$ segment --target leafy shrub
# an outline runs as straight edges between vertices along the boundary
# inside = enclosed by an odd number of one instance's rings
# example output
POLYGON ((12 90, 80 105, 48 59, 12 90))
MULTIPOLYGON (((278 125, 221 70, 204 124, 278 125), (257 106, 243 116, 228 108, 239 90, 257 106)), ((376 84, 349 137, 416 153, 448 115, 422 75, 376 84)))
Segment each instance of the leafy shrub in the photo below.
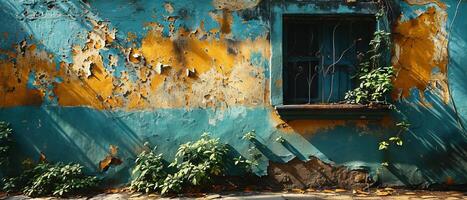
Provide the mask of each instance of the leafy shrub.
POLYGON ((164 181, 167 176, 166 170, 163 162, 162 154, 156 155, 153 150, 149 151, 144 151, 137 156, 135 163, 135 167, 132 172, 135 177, 131 182, 130 188, 137 191, 149 193, 150 192, 154 192, 159 191, 164 181))
POLYGON ((136 165, 133 172, 135 176, 131 183, 131 189, 144 192, 155 192, 160 191, 161 194, 173 193, 177 193, 181 192, 183 188, 188 187, 205 185, 211 183, 213 177, 223 175, 227 166, 227 156, 228 150, 227 146, 219 142, 219 139, 212 139, 205 132, 198 141, 185 143, 180 146, 175 156, 175 160, 171 164, 166 167, 163 163, 162 155, 156 155, 154 151, 140 153, 135 161, 136 165), (174 173, 166 173, 171 170, 174 173))
POLYGON ((60 163, 54 164, 44 163, 40 163, 33 168, 24 171, 20 176, 6 179, 3 189, 8 192, 22 192, 26 195, 31 196, 42 196, 47 195, 62 196, 79 193, 96 186, 98 182, 96 177, 84 175, 82 171, 83 167, 78 164, 66 164, 60 163))
POLYGON ((179 192, 185 186, 199 186, 203 184, 207 184, 212 181, 212 177, 222 175, 225 173, 228 149, 224 144, 220 143, 218 138, 214 139, 210 138, 208 134, 204 133, 198 141, 185 143, 180 146, 176 154, 175 159, 169 166, 176 168, 177 172, 169 176, 165 180, 166 184, 163 185, 161 193, 164 194, 168 192, 179 192))
POLYGON ((4 169, 3 167, 7 164, 9 159, 8 158, 10 153, 12 142, 13 141, 12 138, 13 131, 8 123, 1 121, 0 122, 0 166, 4 166, 1 168, 4 169))

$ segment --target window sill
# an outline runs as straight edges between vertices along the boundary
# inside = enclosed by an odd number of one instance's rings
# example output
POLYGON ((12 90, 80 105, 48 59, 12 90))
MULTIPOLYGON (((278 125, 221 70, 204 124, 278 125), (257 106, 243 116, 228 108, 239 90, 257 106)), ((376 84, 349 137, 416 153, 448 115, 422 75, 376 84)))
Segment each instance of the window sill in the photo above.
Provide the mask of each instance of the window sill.
POLYGON ((378 120, 382 118, 389 113, 390 109, 388 105, 379 104, 375 105, 342 104, 304 104, 300 105, 281 105, 275 106, 275 108, 283 120, 287 120, 308 119, 365 119, 378 120))

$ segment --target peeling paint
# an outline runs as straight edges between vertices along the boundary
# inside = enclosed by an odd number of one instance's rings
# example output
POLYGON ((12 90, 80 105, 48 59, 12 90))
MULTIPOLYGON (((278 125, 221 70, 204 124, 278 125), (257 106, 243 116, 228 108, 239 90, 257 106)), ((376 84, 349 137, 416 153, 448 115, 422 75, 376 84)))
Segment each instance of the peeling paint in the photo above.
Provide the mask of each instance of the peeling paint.
POLYGON ((120 165, 124 162, 119 158, 117 157, 118 149, 118 147, 113 145, 110 145, 109 148, 109 153, 103 160, 99 162, 99 169, 102 171, 106 171, 112 166, 120 165))
MULTIPOLYGON (((412 125, 410 133, 404 135, 404 147, 383 152, 377 150, 378 142, 393 135, 396 130, 393 122, 401 120, 396 116, 388 116, 379 121, 363 120, 305 120, 283 121, 273 108, 283 97, 276 92, 283 89, 283 79, 276 76, 283 71, 275 65, 276 59, 282 56, 273 54, 281 44, 282 28, 277 28, 283 13, 371 14, 371 7, 361 7, 359 1, 350 6, 333 2, 322 2, 238 0, 203 0, 191 2, 181 0, 153 1, 146 0, 136 1, 115 0, 111 3, 104 1, 56 1, 51 9, 42 9, 44 2, 36 2, 35 6, 11 0, 0 3, 0 31, 3 35, 0 40, 0 119, 12 122, 22 149, 30 157, 37 156, 38 152, 45 152, 49 161, 84 162, 86 167, 120 183, 128 182, 130 162, 122 161, 133 160, 136 152, 145 141, 153 144, 169 159, 181 143, 198 139, 201 133, 206 131, 233 147, 240 155, 248 156, 249 143, 241 139, 244 133, 253 130, 257 133, 258 147, 263 156, 255 173, 265 176, 268 168, 306 168, 312 165, 332 176, 341 175, 349 181, 354 174, 347 169, 368 169, 363 179, 360 174, 357 182, 368 177, 391 177, 385 183, 397 184, 465 183, 465 133, 460 130, 454 115, 465 114, 465 104, 459 96, 453 96, 460 104, 457 114, 448 103, 447 83, 456 85, 452 91, 457 95, 465 93, 464 60, 463 48, 467 38, 463 35, 465 22, 457 20, 448 55, 456 55, 456 62, 448 63, 446 25, 452 19, 454 4, 448 1, 424 0, 408 0, 400 3, 402 15, 393 30, 394 48, 392 62, 398 72, 393 97, 401 111, 412 125), (379 163, 390 156, 392 164, 381 175, 379 163), (446 73, 447 65, 454 66, 455 72, 446 73), (274 140, 282 136, 286 142, 280 144, 274 140), (321 161, 332 164, 323 166, 321 161)), ((310 172, 315 183, 328 183, 316 173, 310 172)), ((301 185, 299 176, 292 185, 301 185)), ((280 175, 288 174, 279 170, 280 175)), ((460 11, 459 18, 464 17, 460 11)))
POLYGON ((158 75, 151 80, 151 87, 156 89, 156 96, 149 97, 149 101, 157 102, 155 104, 161 107, 200 107, 230 105, 262 105, 264 99, 263 95, 258 95, 256 91, 264 91, 265 85, 263 68, 253 66, 249 59, 252 52, 260 52, 265 57, 269 56, 268 48, 269 43, 266 38, 258 38, 254 41, 249 40, 236 43, 231 43, 224 39, 219 40, 203 30, 198 30, 189 33, 182 29, 178 33, 176 37, 172 38, 164 38, 160 29, 152 28, 143 40, 141 51, 146 60, 150 66, 157 66, 161 63, 170 67, 165 74, 158 75), (188 79, 179 75, 187 69, 195 69, 197 76, 195 80, 188 79), (232 54, 230 49, 235 49, 236 54, 232 54), (208 38, 201 40, 198 38, 208 38))
POLYGON ((218 9, 237 10, 241 10, 255 7, 256 6, 262 1, 260 0, 213 0, 213 6, 218 9))
POLYGON ((9 56, 9 58, 5 60, 0 60, 0 76, 2 77, 0 83, 0 88, 2 88, 2 97, 0 100, 0 105, 3 107, 8 107, 26 105, 41 105, 45 96, 47 95, 47 83, 51 78, 50 74, 54 74, 55 70, 54 64, 50 59, 48 54, 44 51, 36 51, 34 44, 28 45, 26 40, 25 40, 16 45, 16 49, 14 52, 8 51, 1 52, 9 56), (33 72, 36 73, 37 80, 31 81, 36 85, 34 89, 26 87, 30 77, 29 74, 33 72))
POLYGON ((419 89, 421 97, 426 89, 436 89, 440 91, 440 95, 446 104, 449 100, 449 92, 447 86, 446 71, 448 54, 447 56, 446 28, 447 15, 445 11, 431 6, 427 11, 420 15, 416 18, 408 21, 398 23, 394 29, 394 54, 392 62, 397 72, 397 76, 394 82, 395 89, 393 93, 393 98, 397 100, 400 96, 404 98, 410 96, 410 89, 415 88, 419 89), (439 69, 437 72, 435 69, 439 69))

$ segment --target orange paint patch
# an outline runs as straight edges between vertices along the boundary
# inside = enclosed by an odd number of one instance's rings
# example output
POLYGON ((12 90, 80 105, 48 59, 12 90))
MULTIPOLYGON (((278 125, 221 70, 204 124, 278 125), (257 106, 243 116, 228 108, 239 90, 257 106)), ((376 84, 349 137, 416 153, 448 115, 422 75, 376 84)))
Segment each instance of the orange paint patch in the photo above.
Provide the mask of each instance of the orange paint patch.
POLYGON ((87 78, 81 78, 75 75, 67 76, 63 83, 58 83, 55 85, 54 92, 58 97, 58 103, 63 106, 88 106, 93 107, 99 109, 103 109, 107 108, 118 107, 118 103, 111 100, 112 93, 113 89, 112 81, 112 77, 108 75, 101 62, 97 62, 91 69, 91 76, 87 78))
POLYGON ((346 120, 295 120, 287 123, 289 127, 285 129, 288 131, 293 130, 293 131, 303 135, 308 135, 316 133, 319 131, 325 132, 326 131, 331 130, 338 126, 342 126, 346 124, 346 120))
POLYGON ((117 157, 118 149, 118 147, 113 145, 110 145, 108 154, 104 159, 99 162, 99 169, 103 171, 107 171, 111 166, 114 166, 122 164, 124 162, 119 158, 117 157))
MULTIPOLYGON (((298 133, 302 135, 312 135, 319 132, 324 132, 329 131, 339 126, 351 125, 355 125, 359 129, 366 129, 370 121, 368 120, 328 120, 324 119, 322 120, 316 119, 294 120, 287 122, 283 121, 280 117, 276 112, 271 112, 271 119, 274 126, 279 129, 287 133, 298 133)), ((378 122, 381 123, 383 122, 378 122)))
POLYGON ((392 61, 393 65, 398 73, 397 77, 394 81, 395 89, 393 93, 393 98, 397 100, 400 96, 404 98, 410 96, 410 88, 418 88, 422 93, 431 85, 440 90, 440 94, 445 102, 449 101, 446 78, 446 71, 448 59, 445 25, 447 19, 447 15, 445 11, 435 9, 434 7, 430 7, 427 11, 416 18, 408 21, 398 23, 394 30, 394 56, 392 61), (434 68, 438 68, 440 72, 437 74, 433 74, 434 68))
POLYGON ((0 106, 3 107, 9 107, 27 105, 41 105, 47 89, 48 80, 50 80, 55 72, 55 67, 53 62, 45 52, 36 52, 35 49, 36 49, 35 45, 27 45, 26 41, 22 41, 17 47, 16 51, 11 52, 7 51, 0 52, 8 56, 9 58, 4 60, 0 60, 0 79, 1 77, 0 86, 1 91, 0 106), (33 82, 34 88, 28 88, 28 82, 33 82), (35 80, 29 80, 32 72, 35 76, 35 80), (17 59, 15 63, 11 62, 13 58, 17 59))
POLYGON ((195 34, 181 33, 177 38, 167 38, 162 36, 162 32, 159 30, 151 30, 143 40, 141 51, 144 56, 151 66, 156 66, 159 62, 170 66, 176 70, 182 71, 188 68, 194 68, 196 72, 203 73, 215 66, 220 73, 221 71, 228 73, 234 64, 234 55, 230 55, 228 52, 228 47, 225 42, 217 40, 199 40, 195 34))
POLYGON ((142 42, 141 52, 148 64, 154 68, 161 66, 169 66, 160 73, 150 77, 150 87, 152 91, 157 90, 154 95, 149 95, 149 101, 160 107, 198 107, 241 104, 242 105, 256 105, 265 104, 263 95, 257 95, 258 91, 265 91, 265 85, 263 69, 251 65, 248 61, 252 52, 259 52, 266 57, 270 57, 268 38, 259 38, 253 41, 248 40, 237 43, 231 43, 223 39, 218 39, 201 29, 191 32, 181 29, 176 33, 177 36, 168 38, 162 36, 162 30, 159 26, 151 24, 151 29, 144 38, 142 42), (195 72, 193 76, 187 76, 187 70, 195 72), (207 38, 199 40, 203 37, 207 38))
POLYGON ((127 40, 126 38, 127 42, 133 42, 136 38, 137 40, 137 35, 135 33, 129 32, 127 34, 127 40))

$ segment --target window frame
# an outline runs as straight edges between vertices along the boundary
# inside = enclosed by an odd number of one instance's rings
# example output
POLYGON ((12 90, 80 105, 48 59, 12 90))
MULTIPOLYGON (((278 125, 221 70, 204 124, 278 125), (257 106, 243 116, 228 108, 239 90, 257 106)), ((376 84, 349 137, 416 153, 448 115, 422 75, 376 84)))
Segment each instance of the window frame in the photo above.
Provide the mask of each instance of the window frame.
MULTIPOLYGON (((319 15, 346 16, 375 16, 378 11, 378 7, 376 3, 372 2, 359 2, 355 4, 349 5, 342 2, 334 2, 333 7, 324 7, 317 5, 317 1, 303 2, 287 2, 280 1, 276 2, 271 2, 270 15, 271 24, 270 41, 271 46, 270 75, 270 98, 271 104, 283 119, 327 118, 376 119, 382 118, 387 112, 388 108, 384 106, 355 105, 347 104, 299 104, 285 105, 284 100, 283 85, 284 87, 283 62, 284 58, 283 55, 283 36, 284 17, 288 15, 319 15)), ((375 22, 376 26, 375 30, 388 29, 384 25, 388 18, 380 19, 375 22)))
MULTIPOLYGON (((376 29, 376 21, 374 15, 368 14, 351 15, 347 14, 344 15, 340 14, 306 14, 308 15, 285 14, 283 17, 283 40, 282 44, 283 48, 283 63, 282 67, 283 71, 283 105, 303 105, 308 103, 289 103, 299 101, 307 98, 294 98, 289 96, 291 93, 296 94, 296 92, 287 91, 291 89, 290 84, 290 80, 291 76, 286 71, 293 71, 293 69, 287 69, 291 66, 286 66, 289 61, 296 63, 303 62, 314 62, 321 67, 326 66, 331 66, 334 61, 330 58, 319 58, 312 56, 294 55, 290 55, 288 51, 288 45, 290 44, 287 26, 289 23, 292 27, 296 24, 304 24, 306 28, 310 24, 320 24, 319 27, 327 27, 322 29, 318 28, 317 44, 322 44, 318 48, 322 50, 324 55, 328 55, 332 49, 331 43, 333 37, 329 38, 332 32, 328 33, 325 31, 332 31, 332 23, 345 21, 345 23, 359 23, 363 22, 367 23, 365 28, 370 28, 374 32, 376 29)), ((356 56, 350 59, 346 56, 338 62, 334 63, 335 69, 334 79, 328 78, 323 73, 322 69, 316 72, 314 76, 316 89, 315 91, 317 96, 313 98, 308 97, 309 104, 331 104, 344 100, 344 93, 354 88, 354 80, 350 79, 351 75, 345 73, 345 69, 352 68, 354 71, 358 67, 357 54, 358 45, 352 46, 352 48, 348 48, 350 54, 354 53, 356 56), (332 80, 336 87, 336 80, 338 84, 334 95, 330 93, 332 85, 328 85, 332 80), (346 80, 341 85, 341 80, 346 80), (322 103, 326 101, 332 102, 322 103), (340 87, 343 86, 345 90, 340 87)), ((367 34, 362 42, 370 42, 372 35, 365 31, 367 34)), ((341 48, 345 51, 339 44, 336 44, 336 48, 341 48)), ((350 24, 343 24, 343 26, 353 26, 350 24)), ((367 52, 366 48, 360 52, 367 52)), ((336 41, 343 41, 336 38, 336 41)), ((337 52, 339 56, 342 52, 337 52)), ((347 40, 350 45, 351 41, 347 40)))

